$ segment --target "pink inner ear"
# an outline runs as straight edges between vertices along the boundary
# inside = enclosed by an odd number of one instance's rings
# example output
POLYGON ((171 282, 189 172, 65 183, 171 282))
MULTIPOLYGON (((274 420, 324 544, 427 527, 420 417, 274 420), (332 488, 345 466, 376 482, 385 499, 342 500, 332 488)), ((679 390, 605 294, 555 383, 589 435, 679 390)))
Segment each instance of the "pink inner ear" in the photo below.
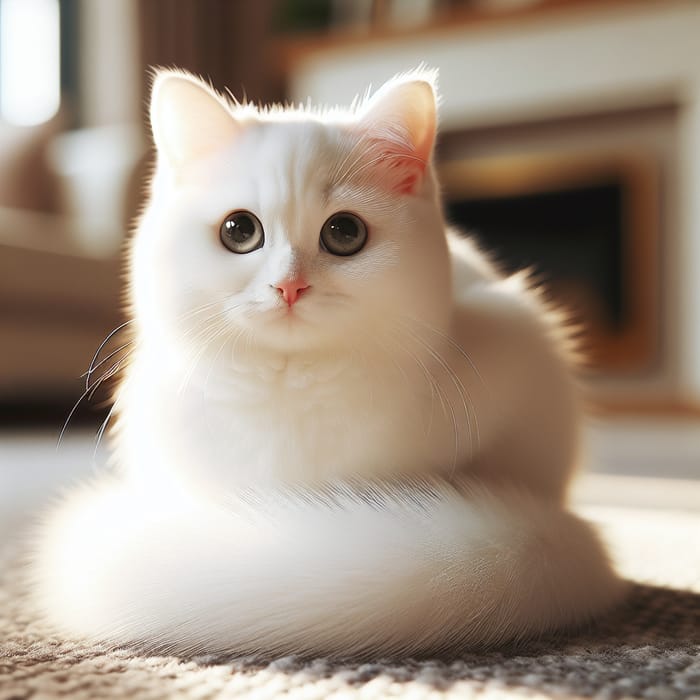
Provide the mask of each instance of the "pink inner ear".
POLYGON ((406 145, 383 139, 377 139, 372 142, 370 151, 373 155, 373 159, 380 182, 390 191, 400 194, 409 194, 414 193, 421 182, 426 168, 426 161, 406 145))

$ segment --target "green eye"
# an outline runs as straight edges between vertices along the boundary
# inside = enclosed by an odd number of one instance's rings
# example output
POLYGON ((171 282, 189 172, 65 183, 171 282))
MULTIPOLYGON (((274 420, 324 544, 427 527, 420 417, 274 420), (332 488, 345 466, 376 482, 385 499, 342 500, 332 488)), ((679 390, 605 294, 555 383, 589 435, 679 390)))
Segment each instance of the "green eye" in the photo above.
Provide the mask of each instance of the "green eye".
POLYGON ((229 214, 222 223, 220 229, 220 238, 224 246, 232 252, 240 254, 249 253, 262 247, 264 243, 264 233, 262 225, 257 217, 249 211, 241 210, 229 214))
POLYGON ((323 249, 336 256, 350 256, 360 251, 366 243, 368 237, 367 226, 358 216, 348 212, 341 212, 333 215, 323 225, 320 235, 320 243, 323 249))

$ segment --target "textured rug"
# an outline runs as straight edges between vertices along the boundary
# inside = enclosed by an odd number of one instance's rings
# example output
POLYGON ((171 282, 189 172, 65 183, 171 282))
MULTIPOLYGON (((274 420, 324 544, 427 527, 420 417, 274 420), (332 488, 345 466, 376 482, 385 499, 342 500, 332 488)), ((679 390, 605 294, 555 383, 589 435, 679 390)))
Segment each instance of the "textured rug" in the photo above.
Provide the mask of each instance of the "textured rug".
POLYGON ((67 698, 145 698, 321 698, 354 699, 405 698, 414 700, 450 698, 642 698, 650 700, 700 699, 700 513, 598 508, 583 513, 599 524, 621 572, 635 583, 626 602, 594 627, 498 652, 463 655, 453 660, 377 660, 371 663, 331 662, 323 659, 305 660, 290 657, 272 660, 247 659, 151 657, 58 639, 46 634, 28 609, 13 566, 0 560, 0 700, 67 698))

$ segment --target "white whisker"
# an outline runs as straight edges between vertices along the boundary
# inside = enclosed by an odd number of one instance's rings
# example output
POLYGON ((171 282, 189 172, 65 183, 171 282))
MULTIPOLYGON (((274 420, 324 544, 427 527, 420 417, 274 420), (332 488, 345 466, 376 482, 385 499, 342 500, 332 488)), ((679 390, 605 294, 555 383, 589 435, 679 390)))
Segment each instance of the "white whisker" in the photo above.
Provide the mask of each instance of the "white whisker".
MULTIPOLYGON (((459 430, 456 413, 448 394, 437 379, 431 370, 419 356, 402 343, 398 341, 397 345, 403 351, 414 361, 424 374, 432 391, 436 392, 443 411, 443 415, 450 418, 453 436, 453 450, 452 471, 456 469, 459 451, 460 440, 459 439, 459 430)), ((407 327, 396 327, 395 330, 399 332, 404 339, 408 336, 409 340, 416 340, 416 338, 407 333, 407 327)))
MULTIPOLYGON (((453 380, 459 383, 458 389, 465 404, 464 408, 468 423, 471 443, 471 422, 473 418, 477 453, 480 449, 481 439, 478 415, 471 393, 458 376, 440 354, 426 341, 412 331, 420 342, 437 354, 441 362, 445 362, 445 369, 450 375, 453 380), (467 408, 467 403, 471 409, 471 413, 467 408)), ((455 350, 461 358, 465 360, 484 388, 488 388, 483 378, 469 354, 448 335, 423 321, 411 316, 405 316, 413 323, 417 323, 434 334, 447 343, 449 347, 455 350)), ((471 448, 473 457, 473 447, 471 448)))

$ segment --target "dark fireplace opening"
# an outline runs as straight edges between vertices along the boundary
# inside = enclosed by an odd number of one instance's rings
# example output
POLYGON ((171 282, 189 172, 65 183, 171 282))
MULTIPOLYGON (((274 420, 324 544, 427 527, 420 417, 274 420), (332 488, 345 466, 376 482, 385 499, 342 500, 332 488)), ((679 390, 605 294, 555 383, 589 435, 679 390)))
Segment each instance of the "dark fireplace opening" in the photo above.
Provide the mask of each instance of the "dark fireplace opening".
POLYGON ((630 321, 625 294, 623 261, 624 215, 624 187, 622 182, 611 180, 590 185, 494 197, 452 199, 447 206, 448 220, 475 238, 503 271, 510 272, 530 268, 538 282, 543 283, 554 299, 568 308, 578 322, 593 323, 606 333, 619 334, 630 321))

